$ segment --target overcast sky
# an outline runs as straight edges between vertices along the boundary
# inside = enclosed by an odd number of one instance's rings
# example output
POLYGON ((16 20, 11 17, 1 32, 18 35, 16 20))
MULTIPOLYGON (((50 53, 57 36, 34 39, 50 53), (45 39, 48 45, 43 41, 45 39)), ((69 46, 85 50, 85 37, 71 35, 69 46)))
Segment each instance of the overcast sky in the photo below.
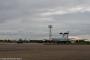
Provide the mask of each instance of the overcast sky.
POLYGON ((61 32, 70 31, 70 35, 77 36, 79 36, 83 38, 87 38, 90 39, 89 36, 90 38, 90 27, 89 29, 90 25, 90 0, 0 0, 0 38, 23 38, 27 37, 25 38, 38 39, 43 39, 48 38, 48 25, 53 25, 53 30, 52 28, 53 34, 54 37, 60 35, 57 33, 61 32), (5 33, 7 34, 2 34, 5 33), (14 33, 16 34, 11 34, 14 33), (8 32, 10 33, 7 33, 8 32), (19 33, 21 34, 18 34, 19 33))

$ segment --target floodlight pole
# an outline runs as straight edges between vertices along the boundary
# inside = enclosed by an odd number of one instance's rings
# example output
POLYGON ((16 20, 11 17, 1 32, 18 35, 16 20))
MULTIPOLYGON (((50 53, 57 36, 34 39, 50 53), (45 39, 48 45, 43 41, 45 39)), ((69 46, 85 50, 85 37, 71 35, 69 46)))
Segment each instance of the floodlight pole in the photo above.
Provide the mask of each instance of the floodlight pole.
POLYGON ((52 40, 52 25, 48 25, 49 31, 49 40, 52 40))
POLYGON ((63 39, 66 35, 66 39, 68 42, 69 32, 65 32, 67 33, 60 33, 58 34, 63 35, 63 39))

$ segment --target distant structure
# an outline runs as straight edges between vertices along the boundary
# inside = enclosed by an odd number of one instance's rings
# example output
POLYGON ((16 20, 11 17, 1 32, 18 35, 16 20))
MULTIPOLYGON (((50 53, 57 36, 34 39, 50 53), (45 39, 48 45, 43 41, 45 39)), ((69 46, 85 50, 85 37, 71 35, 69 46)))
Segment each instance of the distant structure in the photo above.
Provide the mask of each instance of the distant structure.
POLYGON ((62 39, 63 38, 66 40, 68 40, 69 34, 69 32, 62 33, 62 32, 58 34, 62 35, 62 39))
POLYGON ((53 26, 52 25, 48 25, 49 31, 49 40, 52 40, 52 30, 53 26))

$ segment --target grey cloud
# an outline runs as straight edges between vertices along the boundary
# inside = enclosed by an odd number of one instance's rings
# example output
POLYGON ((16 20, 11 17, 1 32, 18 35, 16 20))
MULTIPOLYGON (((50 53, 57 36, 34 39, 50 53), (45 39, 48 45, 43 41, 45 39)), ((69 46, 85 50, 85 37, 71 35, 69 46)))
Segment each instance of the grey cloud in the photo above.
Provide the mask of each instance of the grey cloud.
POLYGON ((75 32, 73 33, 77 35, 80 34, 88 34, 86 33, 90 34, 89 30, 90 30, 89 26, 90 24, 90 20, 89 22, 90 16, 89 18, 90 14, 89 12, 84 12, 86 13, 82 13, 68 14, 64 15, 60 16, 62 15, 58 16, 57 15, 52 17, 53 18, 55 18, 53 19, 59 23, 57 24, 61 23, 59 24, 65 24, 65 30, 70 30, 68 31, 75 32))
POLYGON ((90 31, 89 33, 90 28, 89 27, 90 23, 89 18, 90 20, 90 11, 89 8, 90 10, 89 4, 90 6, 90 0, 37 0, 39 1, 33 0, 0 0, 0 23, 3 23, 1 24, 0 25, 0 31, 3 32, 11 31, 12 32, 21 31, 25 32, 29 31, 27 32, 32 32, 31 35, 32 35, 32 39, 37 39, 37 38, 39 39, 48 38, 48 25, 51 24, 54 26, 53 30, 53 34, 58 35, 58 32, 65 31, 71 31, 71 35, 88 35, 86 34, 90 35, 90 31), (71 8, 78 7, 76 6, 82 7, 83 9, 83 7, 88 9, 89 11, 88 11, 84 9, 84 12, 79 12, 82 10, 77 11, 73 13, 67 11, 68 13, 64 14, 52 14, 48 16, 44 16, 40 15, 40 14, 49 12, 54 13, 50 11, 55 10, 57 13, 60 10, 66 11, 66 10, 71 8))

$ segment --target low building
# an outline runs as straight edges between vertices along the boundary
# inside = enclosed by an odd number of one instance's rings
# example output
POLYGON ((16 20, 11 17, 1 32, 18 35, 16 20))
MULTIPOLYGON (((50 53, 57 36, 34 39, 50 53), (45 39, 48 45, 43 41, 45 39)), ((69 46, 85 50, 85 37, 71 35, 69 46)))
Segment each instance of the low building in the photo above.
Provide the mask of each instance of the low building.
POLYGON ((52 41, 58 41, 63 42, 61 41, 65 42, 76 43, 84 42, 86 39, 76 38, 67 38, 69 39, 58 37, 60 38, 52 38, 52 41))

